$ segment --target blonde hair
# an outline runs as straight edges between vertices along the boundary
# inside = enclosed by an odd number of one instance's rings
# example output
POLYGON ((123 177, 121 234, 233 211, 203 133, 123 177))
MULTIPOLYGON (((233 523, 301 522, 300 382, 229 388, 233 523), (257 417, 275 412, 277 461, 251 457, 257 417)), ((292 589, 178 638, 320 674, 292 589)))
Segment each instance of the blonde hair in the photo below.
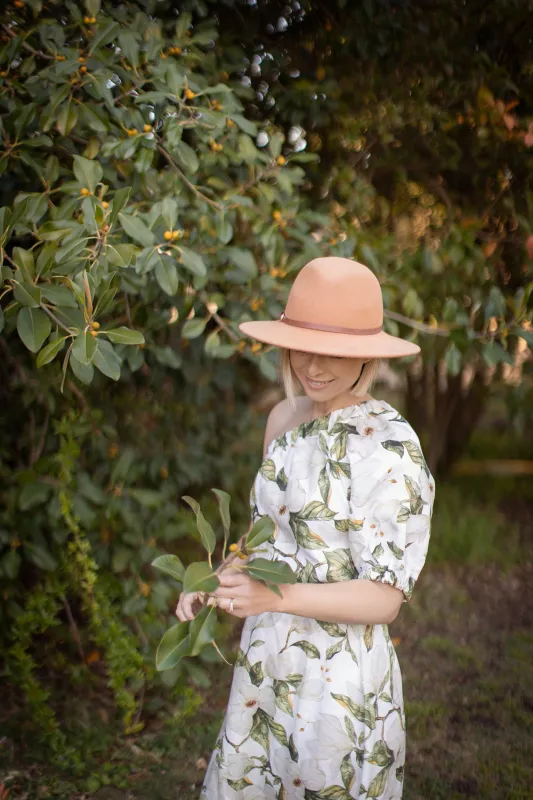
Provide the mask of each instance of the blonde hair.
MULTIPOLYGON (((295 395, 303 393, 303 388, 294 372, 290 360, 290 350, 283 348, 281 354, 281 377, 284 387, 286 396, 292 408, 296 407, 295 395)), ((371 388, 377 377, 379 368, 380 358, 372 358, 362 366, 361 372, 350 394, 356 397, 365 395, 371 388)))

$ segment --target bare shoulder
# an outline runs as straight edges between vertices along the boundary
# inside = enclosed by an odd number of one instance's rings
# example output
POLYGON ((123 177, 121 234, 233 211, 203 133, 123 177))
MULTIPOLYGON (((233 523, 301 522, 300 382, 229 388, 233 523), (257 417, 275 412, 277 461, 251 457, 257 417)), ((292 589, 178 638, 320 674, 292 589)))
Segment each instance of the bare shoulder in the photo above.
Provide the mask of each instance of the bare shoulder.
POLYGON ((277 403, 271 410, 267 419, 265 431, 263 454, 265 454, 270 443, 284 433, 297 425, 305 419, 307 397, 296 397, 296 409, 291 406, 286 398, 277 403))

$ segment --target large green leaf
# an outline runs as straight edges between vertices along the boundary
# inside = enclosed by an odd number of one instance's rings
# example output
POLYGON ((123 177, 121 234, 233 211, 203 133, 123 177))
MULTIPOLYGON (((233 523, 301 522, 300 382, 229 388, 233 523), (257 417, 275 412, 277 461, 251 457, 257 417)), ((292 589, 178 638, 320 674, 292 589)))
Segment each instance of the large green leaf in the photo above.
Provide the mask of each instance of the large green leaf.
POLYGON ((268 540, 273 534, 275 529, 275 525, 271 518, 267 516, 264 516, 257 520, 248 533, 246 539, 246 544, 248 549, 253 549, 268 540))
POLYGON ((186 569, 183 582, 183 590, 186 592, 213 592, 219 585, 218 579, 207 562, 193 562, 186 569))
POLYGON ((78 334, 74 340, 72 350, 72 354, 77 358, 79 362, 86 365, 92 363, 98 347, 96 338, 91 335, 90 331, 84 330, 78 334))
POLYGON ((24 307, 19 312, 17 318, 17 330, 21 340, 28 349, 33 353, 37 353, 51 332, 51 322, 48 316, 42 310, 33 308, 24 307))
POLYGON ((110 343, 100 338, 98 345, 98 349, 94 355, 92 362, 97 369, 105 375, 116 381, 120 378, 121 366, 121 362, 114 349, 110 343))
POLYGON ((166 554, 158 557, 151 562, 152 566, 165 572, 181 583, 183 582, 185 571, 185 569, 181 561, 177 555, 166 554))
POLYGON ((29 307, 36 308, 40 306, 41 298, 41 291, 32 283, 16 283, 14 290, 14 298, 22 305, 29 307))
POLYGON ((213 641, 215 633, 217 619, 215 607, 211 606, 206 606, 199 612, 191 623, 189 632, 190 640, 190 656, 197 656, 203 649, 213 641))
POLYGON ((189 626, 188 622, 179 622, 166 631, 160 643, 156 652, 156 667, 158 671, 166 670, 176 666, 182 658, 188 655, 190 651, 189 626))
POLYGON ((158 284, 165 293, 171 296, 175 295, 178 289, 179 283, 177 269, 171 258, 167 256, 160 256, 155 267, 155 274, 158 284))
POLYGON ((122 326, 114 329, 100 331, 100 333, 107 336, 112 342, 127 345, 139 345, 145 342, 144 336, 140 331, 134 330, 122 326))
POLYGON ((153 246, 155 242, 155 237, 153 233, 140 218, 127 215, 123 213, 119 213, 118 218, 126 234, 145 247, 153 246))
POLYGON ((195 252, 186 247, 180 246, 179 248, 183 265, 189 270, 195 274, 201 277, 205 276, 208 273, 204 262, 201 256, 200 256, 195 252))
POLYGON ((210 524, 206 519, 201 510, 197 502, 192 498, 188 496, 183 496, 183 498, 193 509, 196 515, 196 521, 203 545, 210 554, 214 551, 216 544, 216 537, 210 524))
POLYGON ((67 337, 58 337, 58 338, 50 342, 42 348, 38 354, 36 362, 38 368, 42 367, 42 366, 51 362, 56 356, 61 349, 67 337))
POLYGON ((73 168, 74 173, 80 184, 94 194, 97 185, 102 179, 103 175, 103 171, 102 167, 98 161, 88 159, 78 155, 74 155, 73 160, 74 161, 73 168))
POLYGON ((264 558, 255 558, 245 564, 245 568, 254 579, 275 583, 296 583, 296 576, 288 563, 284 561, 271 561, 264 558))

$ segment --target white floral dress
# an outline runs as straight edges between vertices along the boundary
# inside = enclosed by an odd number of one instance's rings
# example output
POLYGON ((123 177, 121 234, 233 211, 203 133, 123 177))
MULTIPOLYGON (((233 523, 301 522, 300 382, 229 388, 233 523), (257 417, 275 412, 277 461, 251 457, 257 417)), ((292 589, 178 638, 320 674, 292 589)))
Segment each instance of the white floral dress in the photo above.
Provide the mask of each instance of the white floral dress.
MULTIPOLYGON (((396 800, 402 797, 405 753, 405 719, 400 666, 386 624, 350 624, 327 622, 290 614, 265 612, 245 619, 227 709, 208 767, 200 796, 202 800, 343 800, 351 798, 396 800)), ((417 435, 407 421, 387 402, 374 399, 333 412, 289 430, 270 444, 251 491, 252 520, 268 514, 276 523, 276 530, 259 556, 287 561, 297 573, 299 582, 324 583, 355 579, 381 581, 399 588, 408 602, 427 555, 435 484, 426 464, 417 435)))

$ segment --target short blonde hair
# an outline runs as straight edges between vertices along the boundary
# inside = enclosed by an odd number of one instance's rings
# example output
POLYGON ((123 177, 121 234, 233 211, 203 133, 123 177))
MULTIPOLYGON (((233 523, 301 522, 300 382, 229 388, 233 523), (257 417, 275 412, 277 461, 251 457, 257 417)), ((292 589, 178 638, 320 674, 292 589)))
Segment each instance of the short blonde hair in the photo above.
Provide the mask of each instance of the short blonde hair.
MULTIPOLYGON (((297 394, 303 393, 303 388, 294 372, 290 360, 290 349, 283 348, 281 352, 281 377, 284 387, 286 396, 291 406, 295 409, 296 403, 295 398, 297 394)), ((364 364, 359 377, 356 382, 355 386, 349 393, 356 397, 362 396, 369 392, 378 375, 380 358, 373 358, 364 364)))

